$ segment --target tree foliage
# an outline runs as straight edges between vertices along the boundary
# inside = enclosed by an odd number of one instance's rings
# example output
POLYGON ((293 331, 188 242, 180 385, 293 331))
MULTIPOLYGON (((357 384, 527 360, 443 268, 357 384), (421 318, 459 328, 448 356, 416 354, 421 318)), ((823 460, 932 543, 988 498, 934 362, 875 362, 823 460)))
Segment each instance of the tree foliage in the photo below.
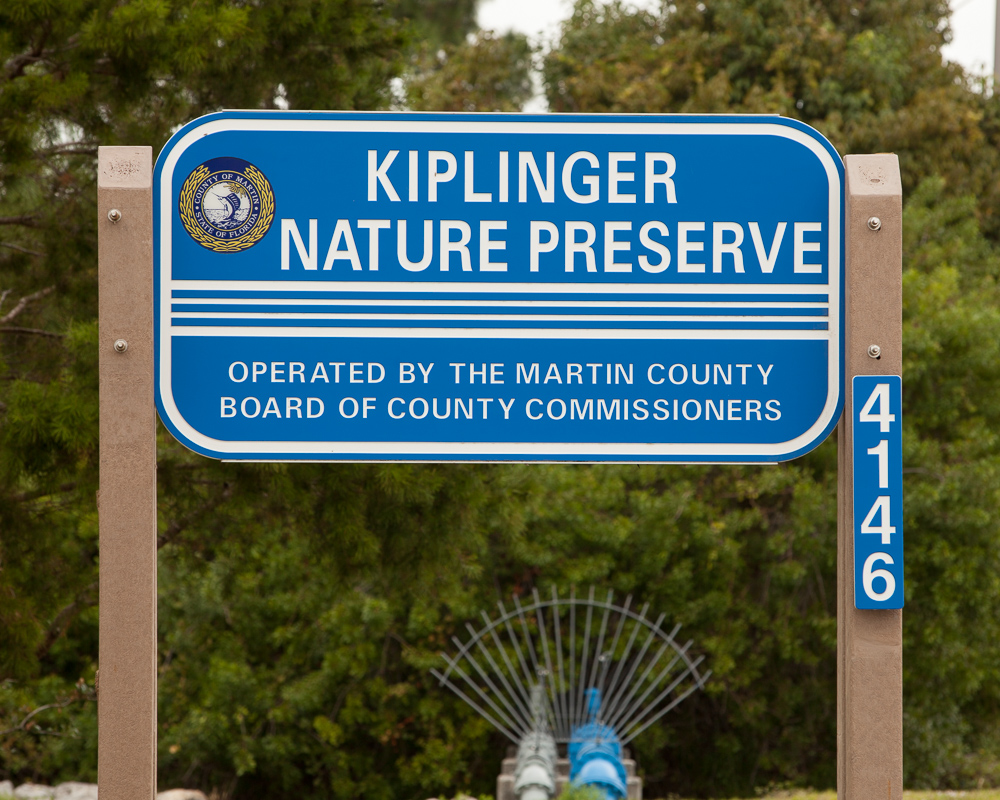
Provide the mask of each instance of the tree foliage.
POLYGON ((489 31, 481 31, 468 41, 456 46, 448 46, 436 50, 426 47, 418 53, 415 72, 407 83, 408 106, 413 110, 432 111, 519 111, 525 102, 531 98, 533 90, 531 78, 532 50, 525 36, 511 32, 500 37, 489 31))
POLYGON ((939 50, 950 39, 946 4, 935 0, 874 0, 864 3, 847 0, 687 0, 666 4, 663 13, 636 12, 620 2, 604 4, 580 0, 563 29, 560 45, 547 56, 544 71, 550 108, 554 111, 619 112, 777 113, 797 118, 819 129, 844 153, 898 152, 905 191, 911 193, 925 176, 938 175, 946 179, 950 192, 982 198, 977 211, 984 231, 994 241, 1000 234, 1000 220, 997 216, 997 104, 956 65, 943 62, 939 50))
MULTIPOLYGON (((803 459, 779 467, 274 465, 221 465, 188 452, 159 432, 160 652, 160 783, 218 789, 224 797, 417 797, 491 791, 505 742, 427 672, 465 622, 512 593, 595 585, 632 595, 681 623, 715 672, 709 686, 634 742, 649 794, 748 795, 775 782, 828 787, 835 781, 836 442, 832 439, 803 459)), ((97 629, 97 360, 94 157, 97 144, 163 144, 174 125, 219 107, 374 108, 393 103, 393 78, 402 78, 414 109, 514 110, 528 97, 530 53, 522 38, 470 32, 474 3, 295 0, 257 4, 216 0, 7 0, 0 8, 0 577, 0 779, 51 781, 95 778, 97 629)), ((999 780, 1000 555, 995 509, 1000 498, 1000 294, 997 287, 998 102, 939 56, 947 34, 945 5, 929 0, 721 0, 707 4, 678 0, 655 14, 580 0, 544 62, 546 93, 553 111, 776 112, 803 119, 826 133, 842 152, 898 151, 906 184, 904 336, 907 608, 904 614, 907 783, 960 787, 999 780)))
POLYGON ((445 44, 458 45, 477 28, 475 17, 478 0, 394 0, 390 7, 393 17, 403 20, 412 27, 417 38, 421 41, 434 46, 440 46, 445 44))
MULTIPOLYGON (((904 614, 906 682, 906 778, 912 784, 964 785, 973 778, 996 781, 996 659, 997 567, 990 547, 998 535, 992 519, 1000 485, 996 480, 997 371, 996 128, 997 101, 939 56, 948 35, 946 8, 937 2, 871 3, 747 0, 672 3, 663 13, 635 12, 620 4, 599 5, 580 0, 544 67, 550 107, 562 111, 779 113, 800 118, 824 132, 842 152, 898 152, 907 200, 905 219, 904 379, 907 561, 907 609, 904 614)), ((687 778, 697 780, 695 790, 713 792, 724 772, 732 772, 733 788, 772 780, 821 785, 833 783, 833 644, 794 633, 796 647, 777 654, 752 691, 755 701, 730 710, 736 687, 726 687, 723 719, 712 722, 715 732, 699 744, 719 756, 699 779, 684 751, 687 778), (769 678, 778 664, 805 666, 812 661, 816 695, 809 695, 810 680, 788 674, 778 687, 769 678), (811 733, 800 726, 826 719, 811 733), (732 741, 739 756, 724 749, 732 741)), ((833 583, 833 513, 828 509, 816 574, 833 583)), ((810 620, 833 619, 827 606, 800 607, 810 620)), ((833 486, 832 459, 816 475, 833 486)), ((715 494, 714 513, 733 505, 715 494)), ((765 475, 753 472, 747 479, 757 486, 765 475)), ((747 565, 763 562, 746 552, 747 565)), ((772 616, 776 629, 786 624, 772 616)))

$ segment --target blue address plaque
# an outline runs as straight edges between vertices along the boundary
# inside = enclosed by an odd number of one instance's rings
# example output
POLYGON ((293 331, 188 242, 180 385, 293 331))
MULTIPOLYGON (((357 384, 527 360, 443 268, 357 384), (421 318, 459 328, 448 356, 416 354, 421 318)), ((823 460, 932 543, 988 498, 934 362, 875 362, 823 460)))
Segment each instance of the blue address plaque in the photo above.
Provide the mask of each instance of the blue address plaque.
POLYGON ((901 377, 897 376, 854 376, 852 389, 853 423, 855 605, 857 609, 900 609, 904 604, 901 377))
POLYGON ((594 461, 629 462, 775 462, 797 457, 823 441, 841 413, 843 298, 843 163, 831 145, 809 126, 775 116, 569 116, 242 112, 211 114, 180 129, 161 151, 154 175, 157 406, 162 420, 179 440, 200 454, 234 460, 594 461))

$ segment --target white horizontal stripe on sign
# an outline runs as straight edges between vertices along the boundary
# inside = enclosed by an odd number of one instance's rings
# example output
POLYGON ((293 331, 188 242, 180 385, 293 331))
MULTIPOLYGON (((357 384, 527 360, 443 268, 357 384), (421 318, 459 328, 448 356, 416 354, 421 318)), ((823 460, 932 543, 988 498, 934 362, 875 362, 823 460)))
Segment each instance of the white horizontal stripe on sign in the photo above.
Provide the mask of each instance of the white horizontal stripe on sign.
POLYGON ((832 290, 827 283, 811 284, 720 284, 674 283, 670 284, 622 283, 590 284, 576 283, 474 282, 354 281, 278 281, 176 280, 164 278, 163 301, 171 297, 170 291, 202 290, 206 291, 315 292, 367 292, 462 293, 594 294, 703 294, 707 295, 744 294, 827 294, 832 290))
POLYGON ((360 320, 405 320, 477 321, 490 321, 575 322, 579 321, 602 322, 738 322, 745 321, 766 322, 817 322, 826 318, 814 316, 785 316, 741 315, 728 316, 688 315, 617 315, 595 314, 582 315, 570 314, 556 315, 534 314, 419 314, 415 313, 383 314, 376 313, 268 312, 172 312, 173 319, 243 319, 360 320))
POLYGON ((395 328, 273 327, 246 327, 198 326, 173 326, 171 336, 240 337, 382 338, 393 338, 488 339, 568 339, 679 340, 700 339, 723 340, 828 340, 832 337, 828 330, 753 330, 669 329, 665 330, 625 329, 491 328, 395 328))
POLYGON ((828 308, 830 303, 815 301, 790 302, 786 301, 633 301, 611 300, 607 301, 515 300, 466 300, 414 298, 410 299, 357 299, 351 298, 337 299, 315 298, 200 298, 174 297, 171 302, 195 305, 268 305, 281 306, 302 305, 325 306, 430 306, 453 307, 599 308, 611 305, 627 308, 752 308, 756 305, 778 308, 828 308))

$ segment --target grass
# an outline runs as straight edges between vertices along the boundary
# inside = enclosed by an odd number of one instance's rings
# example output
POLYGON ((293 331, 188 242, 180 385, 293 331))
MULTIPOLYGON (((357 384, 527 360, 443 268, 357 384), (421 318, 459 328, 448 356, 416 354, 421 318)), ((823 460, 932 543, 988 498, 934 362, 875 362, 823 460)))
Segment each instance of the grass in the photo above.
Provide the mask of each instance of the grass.
POLYGON ((904 796, 905 800, 944 800, 947 798, 962 798, 965 800, 1000 800, 1000 789, 984 789, 986 790, 968 791, 904 791, 904 796))
MULTIPOLYGON (((903 791, 904 800, 980 800, 1000 800, 1000 789, 986 789, 971 791, 932 790, 903 791)), ((836 800, 837 796, 835 791, 827 791, 821 792, 806 790, 795 790, 791 791, 780 791, 764 796, 759 800, 836 800)), ((0 800, 15 800, 12 796, 0 793, 0 800)))
MULTIPOLYGON (((1000 800, 1000 789, 987 789, 972 791, 920 790, 907 790, 903 792, 904 800, 952 800, 957 797, 963 800, 1000 800)), ((777 791, 760 799, 763 800, 836 800, 837 796, 835 790, 820 792, 805 790, 777 791)))

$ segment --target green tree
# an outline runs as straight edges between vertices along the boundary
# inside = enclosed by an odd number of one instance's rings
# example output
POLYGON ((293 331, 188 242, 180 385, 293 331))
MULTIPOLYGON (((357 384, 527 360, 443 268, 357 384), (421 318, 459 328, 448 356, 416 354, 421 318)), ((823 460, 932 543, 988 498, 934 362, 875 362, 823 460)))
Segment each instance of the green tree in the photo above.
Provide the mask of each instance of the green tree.
POLYGON ((525 36, 511 32, 499 37, 490 31, 480 31, 468 41, 436 50, 426 47, 419 51, 414 72, 407 82, 407 99, 409 109, 421 111, 518 111, 533 94, 531 76, 533 52, 525 36))
POLYGON ((177 479, 209 481, 208 495, 227 481, 232 493, 197 524, 178 532, 161 550, 161 776, 169 785, 187 781, 256 799, 294 791, 300 797, 380 798, 430 796, 450 786, 472 784, 498 767, 489 726, 459 701, 436 687, 428 672, 452 631, 483 606, 486 554, 492 546, 503 551, 519 528, 523 480, 513 472, 475 467, 313 466, 206 469, 202 458, 177 479))
POLYGON ((417 38, 436 47, 446 44, 457 45, 476 29, 476 15, 478 0, 395 0, 391 5, 391 13, 396 18, 404 20, 411 25, 417 38))
MULTIPOLYGON (((43 3, 20 0, 0 8, 0 295, 0 776, 18 781, 93 780, 96 768, 94 687, 97 651, 97 439, 95 157, 98 144, 150 144, 157 151, 176 124, 222 107, 379 108, 393 102, 392 80, 402 74, 410 46, 421 34, 451 41, 468 29, 475 4, 465 2, 462 23, 436 12, 449 4, 410 3, 405 7, 445 27, 412 32, 399 9, 368 1, 291 0, 280 4, 70 1, 43 3)), ((192 783, 264 797, 294 786, 317 796, 392 795, 402 787, 446 786, 476 767, 481 727, 461 705, 421 691, 431 659, 425 648, 440 646, 452 607, 462 619, 473 611, 481 540, 518 530, 515 488, 483 468, 230 467, 194 456, 161 431, 159 449, 161 577, 164 601, 161 611, 161 782, 192 783), (386 770, 382 750, 399 747, 396 766, 386 770)))
MULTIPOLYGON (((469 709, 430 680, 427 670, 468 619, 513 592, 594 584, 639 597, 683 624, 715 672, 710 685, 634 743, 650 794, 747 795, 773 782, 832 786, 835 748, 835 441, 791 464, 775 467, 226 465, 195 456, 160 432, 160 785, 197 785, 229 797, 421 797, 465 788, 490 793, 505 742, 469 709)), ((378 108, 393 102, 392 79, 406 74, 410 103, 424 109, 515 109, 525 95, 528 54, 522 39, 482 34, 467 42, 472 6, 408 40, 401 16, 446 6, 291 0, 281 3, 77 0, 7 0, 0 13, 0 295, 0 393, 0 779, 94 779, 96 628, 96 351, 94 153, 97 144, 162 144, 175 124, 219 107, 378 108)), ((557 111, 775 111, 802 118, 826 132, 842 152, 899 151, 906 185, 905 412, 907 571, 906 651, 907 779, 911 785, 999 782, 997 647, 1000 601, 994 509, 1000 496, 997 253, 997 102, 940 60, 947 8, 925 0, 857 4, 812 0, 731 0, 703 5, 682 0, 654 14, 580 2, 544 63, 548 102, 557 111)))
POLYGON ((979 197, 978 213, 985 233, 993 240, 1000 238, 997 204, 998 143, 997 102, 957 66, 942 61, 940 49, 950 38, 946 4, 934 0, 875 0, 863 4, 837 0, 681 0, 656 13, 632 10, 620 2, 604 4, 580 0, 544 64, 546 92, 552 111, 614 112, 775 113, 797 118, 819 129, 844 153, 898 152, 905 191, 911 193, 926 175, 945 177, 950 193, 979 197))
MULTIPOLYGON (((999 538, 993 512, 1000 487, 996 477, 997 303, 996 100, 939 56, 948 34, 945 6, 924 2, 850 4, 837 2, 746 0, 674 3, 659 13, 636 12, 618 3, 603 5, 581 0, 544 65, 549 106, 560 111, 780 113, 802 119, 824 132, 843 153, 896 151, 900 158, 906 198, 904 377, 907 560, 906 663, 906 777, 909 785, 958 785, 996 780, 996 593, 994 552, 999 538)), ((746 792, 769 781, 832 786, 834 756, 833 509, 820 503, 795 514, 804 497, 830 498, 835 484, 832 441, 812 455, 776 470, 740 473, 695 491, 717 524, 757 508, 758 522, 733 538, 737 568, 749 570, 731 582, 729 601, 748 600, 717 620, 705 619, 716 680, 690 713, 703 727, 676 721, 684 735, 663 740, 657 751, 673 791, 705 793, 746 792), (771 579, 772 547, 754 550, 754 529, 763 542, 788 545, 780 573, 790 584, 771 579), (788 495, 767 490, 788 480, 788 495), (756 606, 766 609, 754 629, 756 606), (784 617, 795 607, 804 618, 784 617)), ((659 485, 682 486, 689 470, 667 470, 659 485)))
POLYGON ((59 743, 70 737, 44 737, 39 731, 91 731, 92 693, 96 655, 97 545, 94 495, 97 485, 95 159, 98 144, 147 144, 159 149, 177 123, 224 106, 271 108, 284 101, 298 106, 374 108, 389 102, 389 80, 400 73, 406 41, 402 27, 379 5, 359 0, 338 3, 304 0, 275 4, 227 2, 144 2, 11 0, 0 5, 0 474, 0 587, 1 771, 10 777, 93 776, 93 737, 83 754, 59 743), (28 718, 36 707, 57 706, 28 718), (25 682, 42 678, 32 691, 25 682))

